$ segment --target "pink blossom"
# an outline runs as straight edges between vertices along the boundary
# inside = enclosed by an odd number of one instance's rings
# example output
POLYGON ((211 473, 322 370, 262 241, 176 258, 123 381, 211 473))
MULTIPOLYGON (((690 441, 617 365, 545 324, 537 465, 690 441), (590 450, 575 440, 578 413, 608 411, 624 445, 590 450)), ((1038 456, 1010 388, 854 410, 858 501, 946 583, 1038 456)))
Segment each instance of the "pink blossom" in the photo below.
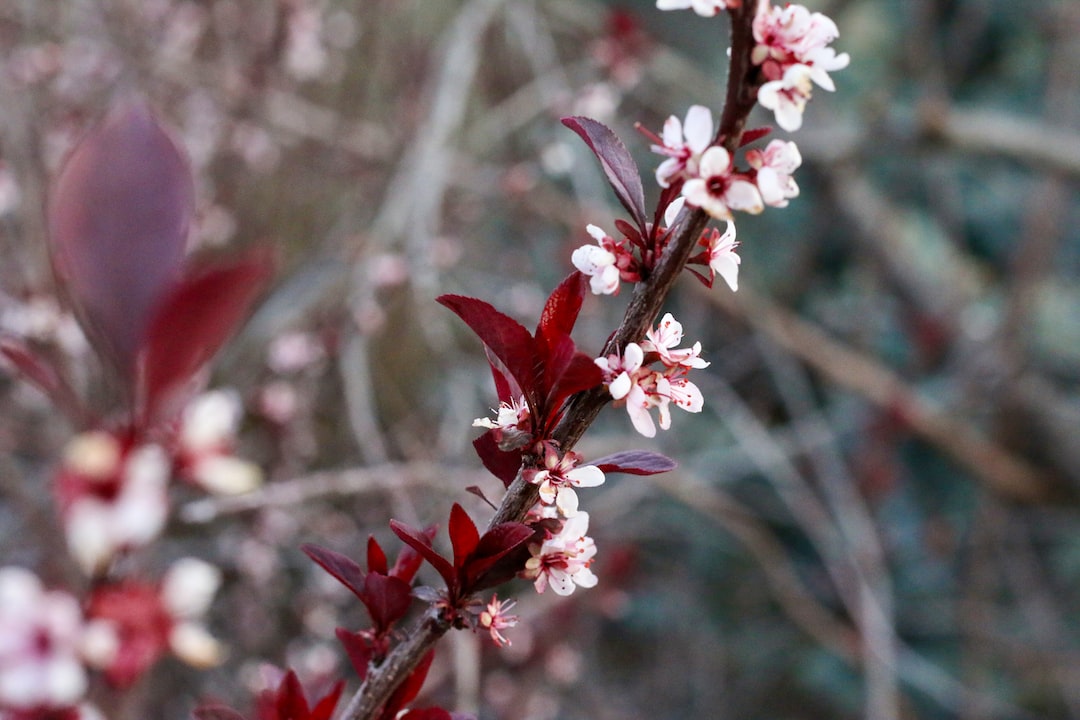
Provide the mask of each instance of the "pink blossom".
POLYGON ((757 170, 756 182, 765 204, 776 207, 787 207, 789 198, 798 197, 799 189, 792 176, 794 172, 801 164, 802 158, 795 143, 781 140, 772 140, 764 150, 754 149, 747 151, 746 158, 748 163, 757 170))
POLYGON ((697 174, 697 167, 701 156, 709 146, 713 137, 713 120, 710 110, 704 106, 694 105, 689 108, 684 124, 673 114, 665 122, 660 139, 646 133, 659 141, 651 146, 651 151, 668 157, 656 170, 656 178, 659 185, 664 188, 669 187, 674 180, 683 176, 693 176, 697 174))
POLYGON ((590 278, 590 286, 593 294, 618 294, 621 280, 636 282, 640 277, 635 269, 636 263, 632 253, 626 246, 625 241, 617 242, 596 225, 589 224, 586 230, 597 241, 598 246, 587 245, 579 247, 573 252, 571 260, 575 267, 590 278))
POLYGON ((560 457, 557 446, 547 441, 544 445, 544 469, 527 470, 525 476, 528 481, 539 486, 539 496, 542 504, 556 506, 564 518, 574 517, 578 511, 578 498, 573 488, 578 487, 594 487, 603 484, 605 480, 604 474, 598 467, 590 465, 578 466, 581 460, 580 454, 570 451, 560 457))
POLYGON ((70 550, 87 575, 99 573, 121 551, 145 545, 158 536, 164 525, 168 508, 166 491, 170 473, 169 458, 160 446, 150 444, 134 447, 105 431, 92 431, 78 436, 69 443, 62 468, 56 478, 56 489, 60 502, 63 525, 70 550))
POLYGON ((758 102, 764 107, 774 111, 777 124, 785 130, 790 132, 798 130, 802 124, 804 109, 811 95, 812 88, 810 67, 802 64, 789 66, 781 79, 767 82, 758 89, 758 102))
POLYGON ((516 626, 519 620, 517 616, 508 613, 516 604, 514 600, 499 601, 496 595, 493 595, 491 600, 479 616, 479 622, 481 626, 489 630, 492 639, 498 647, 508 647, 513 643, 503 635, 501 631, 516 626))
POLYGON ((713 17, 726 8, 737 8, 741 6, 743 0, 657 0, 656 7, 661 10, 669 10, 692 9, 701 17, 713 17))
POLYGON ((177 436, 176 458, 179 472, 187 478, 211 492, 220 495, 235 495, 252 491, 262 483, 262 471, 252 463, 235 456, 232 451, 236 441, 235 437, 243 412, 241 401, 234 391, 216 390, 202 394, 190 402, 183 412, 177 436))
POLYGON ((659 354, 662 362, 667 366, 672 367, 681 365, 687 368, 703 368, 708 367, 710 363, 700 358, 701 347, 700 342, 695 342, 691 348, 675 349, 682 342, 683 332, 681 324, 669 312, 663 316, 659 325, 654 329, 650 329, 646 334, 646 339, 642 344, 642 349, 647 352, 655 352, 659 354))
POLYGON ((729 221, 723 234, 714 228, 708 235, 703 235, 702 241, 707 245, 708 262, 712 279, 716 274, 720 275, 734 292, 738 290, 738 275, 741 258, 735 253, 738 246, 736 239, 736 227, 734 223, 729 221))
POLYGON ((473 421, 472 426, 488 428, 496 431, 495 440, 501 449, 508 451, 522 447, 530 441, 532 437, 529 420, 531 412, 523 395, 519 399, 501 403, 496 411, 496 418, 493 422, 490 418, 478 418, 473 421))
POLYGON ((688 203, 703 209, 710 215, 719 219, 731 220, 731 209, 757 214, 763 210, 763 203, 757 187, 742 176, 734 173, 731 156, 725 148, 714 146, 706 150, 701 159, 699 169, 699 176, 686 181, 682 189, 682 193, 688 203))
POLYGON ((17 567, 0 568, 0 716, 4 716, 4 710, 63 709, 76 704, 87 690, 87 675, 78 654, 83 631, 83 621, 78 601, 72 596, 60 591, 46 591, 32 571, 17 567))
POLYGON ((564 596, 572 594, 577 587, 591 588, 597 584, 597 579, 590 569, 596 550, 595 543, 587 535, 589 516, 587 512, 579 512, 571 518, 564 521, 559 532, 548 536, 541 544, 534 543, 529 546, 532 557, 527 561, 523 576, 533 580, 536 591, 542 593, 549 586, 558 594, 564 596))

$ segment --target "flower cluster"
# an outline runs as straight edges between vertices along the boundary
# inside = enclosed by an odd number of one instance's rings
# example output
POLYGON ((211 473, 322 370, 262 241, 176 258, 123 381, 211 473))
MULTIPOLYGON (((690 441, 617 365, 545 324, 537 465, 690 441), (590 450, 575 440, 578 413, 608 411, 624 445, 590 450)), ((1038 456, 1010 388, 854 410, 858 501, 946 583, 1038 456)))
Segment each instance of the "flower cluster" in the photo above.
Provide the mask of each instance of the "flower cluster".
POLYGON ((539 487, 540 502, 545 506, 555 505, 561 517, 568 518, 574 517, 578 511, 578 498, 573 487, 594 487, 603 484, 605 480, 604 473, 595 465, 579 465, 582 459, 581 455, 570 450, 560 456, 557 445, 551 441, 542 442, 543 454, 543 468, 531 468, 525 471, 525 479, 539 487))
POLYGON ((84 611, 75 597, 61 590, 47 590, 31 571, 17 567, 0 568, 0 718, 88 720, 100 720, 100 712, 83 701, 89 686, 89 669, 100 670, 111 685, 122 688, 131 684, 168 648, 184 661, 201 668, 216 664, 222 656, 220 646, 200 622, 220 582, 220 571, 204 562, 187 557, 174 564, 160 584, 139 585, 128 583, 98 585, 91 592, 84 611))
POLYGON ((597 584, 597 578, 590 569, 596 550, 595 542, 588 536, 589 514, 582 511, 563 521, 557 531, 546 531, 542 542, 529 544, 531 556, 525 566, 523 577, 533 580, 537 592, 542 592, 549 586, 558 594, 564 596, 572 594, 576 587, 590 588, 597 584))
POLYGON ((667 430, 671 422, 670 407, 671 403, 689 412, 700 412, 703 406, 702 393, 686 376, 690 370, 705 368, 710 364, 700 357, 700 342, 689 348, 676 348, 682 341, 682 327, 669 312, 662 319, 658 327, 649 331, 642 343, 629 343, 621 355, 611 355, 595 360, 604 373, 606 385, 614 401, 624 403, 635 429, 645 437, 655 437, 656 426, 650 412, 655 407, 658 411, 660 428, 667 430), (657 360, 663 367, 658 370, 649 367, 657 360))
POLYGON ((571 258, 573 265, 584 274, 590 277, 590 286, 593 294, 618 294, 621 281, 636 282, 641 279, 639 265, 627 240, 616 241, 596 225, 589 224, 585 230, 596 240, 597 245, 584 245, 574 251, 571 258))
POLYGON ((168 484, 174 473, 216 494, 237 494, 252 490, 262 481, 259 468, 231 454, 241 410, 236 397, 224 391, 213 391, 195 398, 186 408, 175 430, 162 442, 139 441, 131 431, 90 430, 70 440, 54 482, 67 543, 73 556, 87 575, 100 575, 119 554, 147 545, 159 536, 169 516, 168 484))
POLYGON ((780 7, 771 6, 768 2, 762 2, 754 19, 753 32, 757 44, 752 53, 753 62, 760 66, 766 81, 759 90, 758 101, 764 107, 774 111, 777 123, 788 132, 801 128, 803 111, 811 96, 812 85, 816 84, 826 90, 833 91, 835 87, 827 72, 843 69, 850 63, 847 53, 838 54, 829 45, 840 35, 832 19, 820 13, 812 13, 802 5, 790 4, 780 7))

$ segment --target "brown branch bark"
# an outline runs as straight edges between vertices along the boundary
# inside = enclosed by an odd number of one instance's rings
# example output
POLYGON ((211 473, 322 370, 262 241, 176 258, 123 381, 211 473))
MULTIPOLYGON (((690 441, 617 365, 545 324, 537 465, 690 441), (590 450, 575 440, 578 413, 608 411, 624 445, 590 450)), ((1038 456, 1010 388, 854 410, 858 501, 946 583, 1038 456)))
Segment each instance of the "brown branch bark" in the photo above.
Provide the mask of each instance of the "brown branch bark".
MULTIPOLYGON (((705 211, 694 209, 688 215, 649 276, 637 285, 621 324, 605 346, 603 354, 615 354, 631 342, 640 341, 654 322, 679 275, 685 266, 709 220, 705 211)), ((367 678, 341 714, 339 720, 372 720, 398 686, 452 625, 430 608, 422 619, 390 653, 381 665, 369 669, 367 678)), ((742 7, 730 12, 732 49, 725 104, 716 140, 731 152, 738 148, 748 116, 756 101, 757 88, 760 84, 759 72, 750 59, 754 41, 751 27, 756 3, 744 2, 742 7)), ((603 387, 577 394, 569 402, 562 420, 552 434, 564 450, 571 450, 611 398, 603 387)), ((521 471, 510 486, 489 526, 510 521, 521 521, 537 499, 537 487, 524 480, 521 471)))

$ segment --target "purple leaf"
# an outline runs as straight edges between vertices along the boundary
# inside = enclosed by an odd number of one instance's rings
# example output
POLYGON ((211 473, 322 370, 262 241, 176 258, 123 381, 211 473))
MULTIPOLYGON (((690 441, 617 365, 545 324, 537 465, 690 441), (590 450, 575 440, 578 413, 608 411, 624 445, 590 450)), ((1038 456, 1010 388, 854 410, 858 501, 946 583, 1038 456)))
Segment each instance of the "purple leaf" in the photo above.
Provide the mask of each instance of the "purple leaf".
POLYGON ((546 302, 535 333, 536 338, 550 346, 552 338, 571 334, 582 305, 588 285, 584 275, 580 271, 575 271, 562 281, 550 295, 546 302))
POLYGON ((396 577, 372 573, 367 573, 365 585, 365 592, 362 598, 378 633, 384 632, 405 615, 411 604, 411 588, 408 583, 396 577))
POLYGON ((74 148, 51 188, 48 216, 52 261, 60 284, 72 300, 92 342, 125 380, 132 379, 136 357, 154 308, 180 275, 194 203, 194 183, 187 160, 144 103, 120 104, 74 148))
POLYGON ((464 568, 465 582, 469 592, 492 586, 509 579, 523 568, 519 566, 508 568, 496 578, 483 577, 501 560, 520 547, 535 534, 532 528, 521 523, 507 522, 496 526, 484 534, 464 568), (478 586, 478 581, 484 581, 478 586))
POLYGON ((503 482, 505 487, 509 487, 515 478, 520 468, 523 454, 523 449, 504 451, 500 448, 494 438, 494 430, 490 430, 474 440, 473 445, 476 452, 486 469, 503 482))
POLYGON ((335 628, 335 634, 342 645, 354 669, 362 682, 366 677, 369 664, 372 658, 372 649, 367 636, 363 633, 355 633, 342 628, 335 628))
POLYGON ((627 451, 617 453, 595 460, 591 464, 596 466, 605 473, 622 473, 636 475, 652 475, 667 472, 677 467, 677 462, 661 454, 648 451, 627 451))
POLYGON ((317 564, 352 591, 357 597, 366 602, 365 597, 365 573, 356 562, 340 553, 312 544, 303 544, 300 549, 317 564))
POLYGON ((152 317, 146 336, 142 368, 144 406, 143 417, 150 420, 172 391, 183 384, 207 362, 233 334, 248 314, 253 303, 272 274, 273 262, 270 254, 260 247, 230 264, 204 269, 184 278, 168 295, 152 317))
POLYGON ((468 556, 472 554, 480 540, 480 535, 474 523, 462 507, 458 503, 454 503, 452 507, 448 525, 448 530, 454 554, 454 567, 460 569, 464 564, 468 556))
MULTIPOLYGON (((594 388, 603 382, 603 373, 591 357, 580 352, 576 352, 550 390, 546 403, 553 413, 557 410, 563 401, 572 394, 594 388)), ((558 420, 553 416, 551 420, 558 420)))
MULTIPOLYGON (((394 565, 390 570, 389 574, 411 584, 423 561, 423 557, 410 546, 406 546, 399 553, 394 565)), ((427 544, 431 545, 437 530, 436 525, 431 525, 421 533, 427 538, 427 544)))
POLYGON ((415 550, 433 566, 446 583, 449 590, 453 593, 457 588, 457 576, 453 565, 435 551, 431 543, 431 537, 416 529, 392 519, 389 524, 393 532, 404 542, 415 550))
POLYGON ((586 117, 576 116, 561 119, 563 124, 575 132, 583 139, 599 160, 606 176, 617 197, 637 224, 642 234, 646 234, 646 217, 643 190, 639 172, 635 162, 623 143, 613 131, 601 123, 586 117))
POLYGON ((506 368, 509 374, 527 396, 533 392, 536 384, 535 371, 537 362, 532 335, 519 323, 487 303, 474 298, 455 295, 443 295, 436 300, 454 312, 465 322, 506 368))

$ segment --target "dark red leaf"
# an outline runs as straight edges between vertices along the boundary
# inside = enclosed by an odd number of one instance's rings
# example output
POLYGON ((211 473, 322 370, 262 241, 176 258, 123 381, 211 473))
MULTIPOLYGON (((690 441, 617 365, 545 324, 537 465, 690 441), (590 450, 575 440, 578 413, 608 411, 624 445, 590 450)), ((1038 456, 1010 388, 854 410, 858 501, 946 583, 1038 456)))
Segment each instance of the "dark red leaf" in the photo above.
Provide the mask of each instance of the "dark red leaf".
POLYGON ((417 696, 421 690, 434 657, 434 649, 431 649, 424 657, 409 676, 404 680, 391 697, 384 708, 380 720, 395 718, 397 714, 401 710, 417 696))
POLYGON ((745 146, 771 133, 772 128, 768 126, 761 127, 745 130, 740 140, 740 147, 745 146))
POLYGON ((381 635, 406 614, 412 602, 410 585, 399 578, 370 572, 366 578, 363 600, 371 616, 377 632, 381 635))
POLYGON ((564 400, 572 394, 594 388, 603 382, 603 374, 592 358, 582 353, 576 352, 565 369, 549 392, 546 402, 547 407, 553 412, 558 409, 564 400))
POLYGON ((485 468, 503 482, 504 486, 509 487, 515 478, 520 468, 523 454, 523 449, 504 451, 500 448, 494 438, 493 431, 488 431, 474 440, 473 445, 485 468))
POLYGON ((331 689, 315 706, 310 713, 310 720, 331 720, 335 709, 344 689, 344 682, 339 680, 331 689))
POLYGON ((388 575, 388 562, 385 554, 381 547, 373 535, 369 535, 367 546, 367 566, 368 572, 384 575, 388 575))
POLYGON ((444 580, 451 593, 456 592, 458 583, 454 566, 434 550, 431 537, 416 529, 392 519, 390 523, 391 529, 400 539, 419 553, 426 560, 431 564, 444 580))
POLYGON ((519 400, 523 393, 517 381, 510 377, 509 372, 503 363, 489 349, 485 344, 484 349, 492 374, 494 383, 499 401, 508 403, 519 400))
POLYGON ((536 386, 535 371, 537 363, 533 337, 520 323, 498 311, 488 303, 469 297, 454 295, 443 295, 437 300, 458 315, 505 366, 509 375, 514 379, 526 395, 530 394, 536 386))
POLYGON ((193 710, 193 715, 196 720, 245 720, 241 714, 234 710, 223 705, 215 704, 207 704, 193 710))
POLYGON ((342 645, 354 669, 362 682, 365 679, 368 671, 369 664, 372 658, 372 648, 368 639, 363 633, 355 633, 342 628, 336 628, 335 633, 339 641, 342 645))
POLYGON ((563 118, 562 123, 575 132, 583 139, 599 160, 606 176, 621 203, 628 211, 641 230, 643 235, 646 231, 646 217, 643 190, 639 172, 635 162, 623 143, 613 131, 601 123, 586 117, 575 116, 563 118))
POLYGON ((548 298, 538 324, 535 335, 537 340, 550 344, 550 338, 570 335, 578 317, 588 285, 584 275, 576 270, 561 282, 548 298))
MULTIPOLYGON (((510 522, 498 525, 484 534, 464 568, 466 590, 470 592, 480 589, 477 584, 490 569, 503 558, 534 536, 534 530, 528 526, 521 523, 510 522)), ((514 568, 507 579, 522 568, 514 568)), ((483 585, 489 586, 498 582, 483 585)))
POLYGON ((272 274, 273 262, 270 254, 260 247, 230 264, 206 269, 181 280, 166 297, 151 319, 145 339, 142 372, 143 378, 144 418, 151 418, 159 405, 173 389, 184 383, 213 356, 238 328, 272 274))
POLYGON ((283 678, 276 694, 274 705, 279 719, 298 720, 307 720, 310 713, 308 703, 303 689, 295 672, 290 669, 283 678))
POLYGON ((454 554, 454 568, 461 568, 470 554, 475 550, 480 539, 479 533, 475 525, 467 513, 458 503, 453 503, 448 525, 448 529, 454 554))
POLYGON ((303 544, 300 549, 310 558, 326 571, 347 587, 363 601, 365 601, 365 573, 355 561, 337 552, 311 544, 303 544))
POLYGON ((67 159, 51 188, 47 214, 52 260, 60 284, 73 302, 90 339, 126 381, 132 379, 137 354, 155 307, 180 275, 194 203, 194 184, 188 161, 145 104, 136 102, 116 106, 98 126, 88 132, 67 159))
POLYGON ((49 359, 35 352, 21 342, 13 338, 0 338, 0 352, 26 380, 43 392, 56 407, 64 411, 74 419, 83 420, 86 413, 67 379, 49 359))
POLYGON ((649 475, 667 472, 678 466, 675 461, 661 454, 648 451, 625 451, 606 456, 591 463, 606 473, 622 473, 636 475, 649 475))
MULTIPOLYGON (((394 566, 390 571, 389 575, 399 578, 410 585, 423 561, 423 557, 408 545, 399 553, 394 566)), ((437 529, 435 525, 431 525, 422 532, 426 536, 429 545, 432 543, 437 529)))

